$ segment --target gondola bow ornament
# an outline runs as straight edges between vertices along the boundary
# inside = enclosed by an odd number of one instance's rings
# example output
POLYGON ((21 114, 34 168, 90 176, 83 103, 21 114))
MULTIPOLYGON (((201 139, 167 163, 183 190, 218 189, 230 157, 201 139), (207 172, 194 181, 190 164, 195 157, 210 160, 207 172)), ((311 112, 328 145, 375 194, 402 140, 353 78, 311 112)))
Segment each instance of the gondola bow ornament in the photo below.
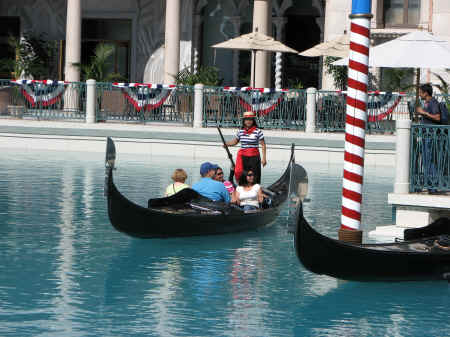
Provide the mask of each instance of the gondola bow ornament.
POLYGON ((113 87, 117 87, 122 89, 122 92, 127 101, 138 111, 144 110, 145 111, 149 111, 157 108, 161 106, 167 99, 170 95, 175 88, 176 90, 176 85, 153 84, 137 83, 119 83, 115 82, 117 83, 113 83, 113 87))

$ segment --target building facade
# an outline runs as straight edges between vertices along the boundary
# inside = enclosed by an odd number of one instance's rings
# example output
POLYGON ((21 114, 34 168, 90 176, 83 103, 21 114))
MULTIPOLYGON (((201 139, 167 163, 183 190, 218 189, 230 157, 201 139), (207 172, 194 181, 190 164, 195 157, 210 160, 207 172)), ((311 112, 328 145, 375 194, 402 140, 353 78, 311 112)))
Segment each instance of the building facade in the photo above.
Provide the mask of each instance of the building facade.
MULTIPOLYGON (((213 50, 211 45, 252 31, 254 9, 258 2, 267 2, 273 11, 268 13, 272 28, 271 35, 300 52, 322 41, 330 40, 348 31, 351 0, 131 0, 127 1, 113 0, 1 0, 0 5, 0 58, 8 57, 7 40, 9 34, 18 37, 27 34, 41 35, 46 39, 59 41, 59 77, 63 78, 67 65, 66 54, 71 58, 73 49, 80 48, 74 55, 82 63, 88 62, 96 45, 100 42, 107 42, 115 45, 116 51, 111 61, 112 70, 120 73, 131 82, 163 83, 165 79, 165 46, 179 45, 179 58, 171 58, 171 62, 179 63, 170 72, 187 68, 194 72, 201 65, 218 67, 224 85, 248 85, 251 67, 250 53, 245 51, 213 50), (76 36, 78 24, 82 35, 74 40, 69 37, 76 36), (174 16, 173 9, 167 14, 167 8, 177 8, 174 16)), ((416 29, 424 29, 450 40, 450 0, 373 0, 372 41, 374 45, 416 29)), ((333 82, 323 70, 320 58, 307 58, 296 55, 288 54, 277 57, 272 56, 268 58, 269 73, 268 86, 274 86, 276 79, 280 80, 283 87, 301 86, 306 87, 312 86, 333 89, 333 82)), ((424 71, 422 80, 432 80, 432 73, 424 71)))
MULTIPOLYGON (((372 0, 372 10, 373 16, 371 24, 371 40, 372 45, 377 45, 411 32, 415 30, 425 30, 450 42, 450 1, 444 0, 372 0)), ((326 9, 324 35, 325 41, 329 41, 349 30, 350 21, 348 16, 351 12, 351 0, 326 0, 326 9)), ((450 81, 449 74, 442 70, 430 70, 424 69, 421 73, 421 81, 426 82, 439 82, 433 73, 437 73, 450 81)), ((334 89, 333 80, 324 71, 322 85, 322 89, 334 89)), ((382 72, 379 70, 372 69, 375 76, 382 80, 382 72)))

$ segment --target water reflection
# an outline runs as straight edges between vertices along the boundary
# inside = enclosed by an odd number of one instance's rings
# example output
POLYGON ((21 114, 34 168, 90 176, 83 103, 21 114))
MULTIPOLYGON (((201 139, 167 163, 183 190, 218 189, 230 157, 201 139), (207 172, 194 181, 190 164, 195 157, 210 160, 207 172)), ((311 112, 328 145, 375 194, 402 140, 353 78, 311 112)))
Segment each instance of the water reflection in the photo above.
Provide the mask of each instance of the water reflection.
MULTIPOLYGON (((378 336, 445 335, 450 330, 448 301, 450 297, 450 288, 445 282, 381 284, 345 282, 307 272, 298 262, 293 248, 292 237, 286 230, 286 219, 282 217, 271 227, 259 231, 219 236, 157 240, 142 240, 130 238, 114 230, 108 220, 103 193, 103 156, 67 153, 29 153, 13 156, 0 154, 0 189, 0 336, 188 336, 378 336)), ((185 167, 194 181, 198 176, 198 163, 180 160, 172 165, 173 159, 152 157, 143 161, 121 155, 115 177, 120 190, 137 203, 144 205, 150 196, 159 194, 169 181, 169 173, 176 167, 185 167)), ((328 236, 336 237, 339 222, 341 167, 309 164, 306 168, 310 178, 309 203, 305 204, 305 214, 318 230, 328 236)), ((364 199, 365 223, 370 227, 390 221, 391 210, 386 204, 386 193, 392 190, 392 174, 389 170, 368 168, 365 186, 370 194, 364 199)), ((286 163, 271 163, 271 167, 264 170, 265 183, 275 181, 286 163)))
POLYGON ((52 329, 56 334, 61 333, 65 333, 73 335, 81 335, 79 330, 81 326, 75 323, 74 319, 77 315, 77 306, 75 305, 80 303, 77 299, 77 285, 73 279, 74 272, 73 268, 76 252, 74 247, 75 233, 74 213, 75 211, 75 197, 74 193, 75 175, 74 169, 70 166, 64 167, 63 176, 62 193, 61 198, 58 203, 60 212, 60 225, 58 226, 60 230, 60 237, 56 249, 59 254, 57 261, 57 267, 54 272, 54 276, 56 283, 56 288, 57 292, 54 296, 51 303, 52 309, 55 315, 55 323, 52 329))

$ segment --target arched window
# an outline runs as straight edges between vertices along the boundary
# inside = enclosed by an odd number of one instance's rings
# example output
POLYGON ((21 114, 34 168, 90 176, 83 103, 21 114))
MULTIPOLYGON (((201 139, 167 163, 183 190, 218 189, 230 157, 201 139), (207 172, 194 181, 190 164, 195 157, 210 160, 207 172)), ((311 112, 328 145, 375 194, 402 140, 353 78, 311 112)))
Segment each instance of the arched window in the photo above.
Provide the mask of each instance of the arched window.
POLYGON ((384 23, 386 27, 394 27, 398 26, 409 27, 414 27, 419 25, 420 19, 420 0, 383 0, 384 23))

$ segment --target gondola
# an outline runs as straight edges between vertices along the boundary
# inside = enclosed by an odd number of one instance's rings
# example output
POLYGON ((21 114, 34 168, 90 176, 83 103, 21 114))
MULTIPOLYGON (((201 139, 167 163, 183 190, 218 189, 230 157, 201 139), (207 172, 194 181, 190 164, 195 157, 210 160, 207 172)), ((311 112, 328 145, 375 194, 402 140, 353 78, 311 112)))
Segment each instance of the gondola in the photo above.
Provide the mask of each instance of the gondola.
POLYGON ((292 145, 290 160, 286 170, 278 180, 263 191, 270 197, 262 210, 244 212, 240 207, 219 202, 213 202, 202 197, 192 189, 185 189, 170 197, 152 199, 148 200, 148 207, 137 205, 123 196, 114 184, 113 176, 116 154, 114 142, 108 137, 106 155, 105 190, 109 219, 114 228, 119 231, 134 237, 145 238, 164 238, 221 234, 253 230, 271 223, 278 217, 282 205, 291 193, 303 193, 301 187, 306 185, 303 180, 307 179, 305 170, 299 165, 295 164, 294 145, 292 145))
MULTIPOLYGON (((434 243, 448 239, 447 235, 429 236, 418 239, 392 243, 380 244, 366 244, 358 245, 344 242, 330 238, 320 234, 311 227, 303 216, 302 203, 298 204, 296 216, 297 222, 295 237, 295 247, 298 258, 305 268, 314 273, 326 275, 345 280, 362 281, 408 281, 431 280, 450 280, 450 251, 441 248, 434 243)), ((447 219, 447 227, 450 221, 447 219)))

